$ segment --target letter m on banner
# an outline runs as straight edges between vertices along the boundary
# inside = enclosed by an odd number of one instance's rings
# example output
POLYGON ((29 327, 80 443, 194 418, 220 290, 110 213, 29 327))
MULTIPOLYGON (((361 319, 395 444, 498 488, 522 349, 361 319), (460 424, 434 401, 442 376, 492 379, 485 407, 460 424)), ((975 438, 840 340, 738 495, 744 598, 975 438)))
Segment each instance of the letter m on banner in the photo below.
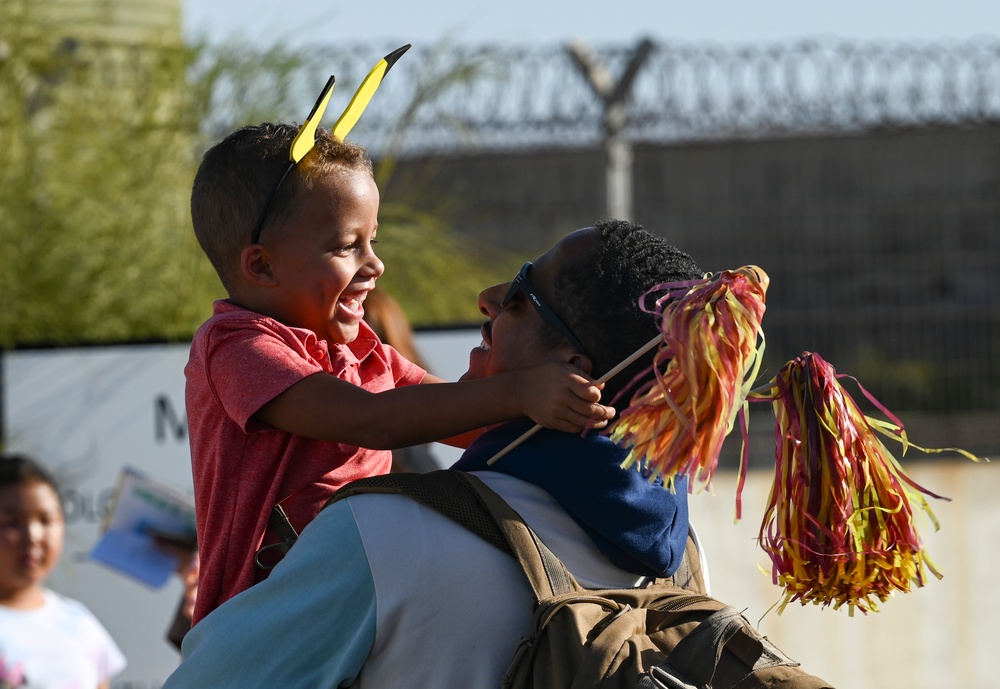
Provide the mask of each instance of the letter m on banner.
POLYGON ((187 438, 187 431, 186 418, 175 410, 168 396, 164 394, 159 394, 154 401, 155 438, 158 443, 167 442, 171 437, 178 442, 187 438))

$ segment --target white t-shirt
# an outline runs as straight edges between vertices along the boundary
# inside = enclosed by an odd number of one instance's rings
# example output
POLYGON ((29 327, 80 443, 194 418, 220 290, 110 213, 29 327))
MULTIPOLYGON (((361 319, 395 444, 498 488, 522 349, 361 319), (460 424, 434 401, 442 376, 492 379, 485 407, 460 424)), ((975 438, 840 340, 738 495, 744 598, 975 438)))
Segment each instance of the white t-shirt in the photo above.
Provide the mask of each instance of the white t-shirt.
POLYGON ((126 665, 125 657, 103 626, 82 603, 45 589, 45 602, 42 607, 31 610, 21 610, 0 606, 0 656, 8 669, 20 664, 24 670, 25 684, 32 689, 95 689, 101 683, 117 675, 126 665))

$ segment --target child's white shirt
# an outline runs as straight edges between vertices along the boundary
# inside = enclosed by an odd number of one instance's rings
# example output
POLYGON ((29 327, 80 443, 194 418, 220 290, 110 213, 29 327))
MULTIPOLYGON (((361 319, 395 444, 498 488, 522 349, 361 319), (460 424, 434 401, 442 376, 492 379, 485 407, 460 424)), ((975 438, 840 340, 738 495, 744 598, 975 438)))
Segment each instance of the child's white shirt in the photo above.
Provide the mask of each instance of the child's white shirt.
POLYGON ((95 616, 80 602, 44 589, 45 602, 39 609, 23 610, 0 606, 0 655, 8 671, 19 664, 23 667, 26 688, 34 689, 95 689, 101 683, 117 675, 126 666, 126 659, 117 645, 95 616))

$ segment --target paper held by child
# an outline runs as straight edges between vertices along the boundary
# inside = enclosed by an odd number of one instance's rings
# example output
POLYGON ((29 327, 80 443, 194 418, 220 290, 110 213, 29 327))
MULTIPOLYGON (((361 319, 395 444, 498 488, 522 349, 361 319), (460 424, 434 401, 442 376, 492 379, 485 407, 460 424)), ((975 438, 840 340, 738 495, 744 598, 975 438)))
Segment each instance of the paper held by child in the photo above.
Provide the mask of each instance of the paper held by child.
POLYGON ((163 548, 161 544, 174 545, 170 550, 194 550, 196 546, 196 533, 194 499, 181 491, 147 477, 132 467, 123 467, 105 516, 102 535, 90 554, 91 559, 155 588, 165 585, 178 566, 178 556, 163 548))

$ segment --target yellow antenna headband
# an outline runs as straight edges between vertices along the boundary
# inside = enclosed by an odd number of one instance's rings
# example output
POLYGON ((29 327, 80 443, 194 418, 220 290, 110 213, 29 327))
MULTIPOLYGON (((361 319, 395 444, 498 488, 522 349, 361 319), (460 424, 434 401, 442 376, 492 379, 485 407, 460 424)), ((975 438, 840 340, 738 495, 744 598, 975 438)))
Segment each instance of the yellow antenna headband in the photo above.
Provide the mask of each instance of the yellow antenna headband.
MULTIPOLYGON (((290 147, 289 163, 269 195, 251 238, 254 245, 258 242, 273 199, 284 180, 294 167, 316 145, 315 134, 329 103, 335 83, 335 77, 331 75, 305 121, 300 128, 290 147)), ((333 137, 343 141, 362 115, 385 75, 393 65, 412 45, 407 44, 389 53, 376 64, 361 83, 347 107, 333 126, 332 133, 333 137)))

